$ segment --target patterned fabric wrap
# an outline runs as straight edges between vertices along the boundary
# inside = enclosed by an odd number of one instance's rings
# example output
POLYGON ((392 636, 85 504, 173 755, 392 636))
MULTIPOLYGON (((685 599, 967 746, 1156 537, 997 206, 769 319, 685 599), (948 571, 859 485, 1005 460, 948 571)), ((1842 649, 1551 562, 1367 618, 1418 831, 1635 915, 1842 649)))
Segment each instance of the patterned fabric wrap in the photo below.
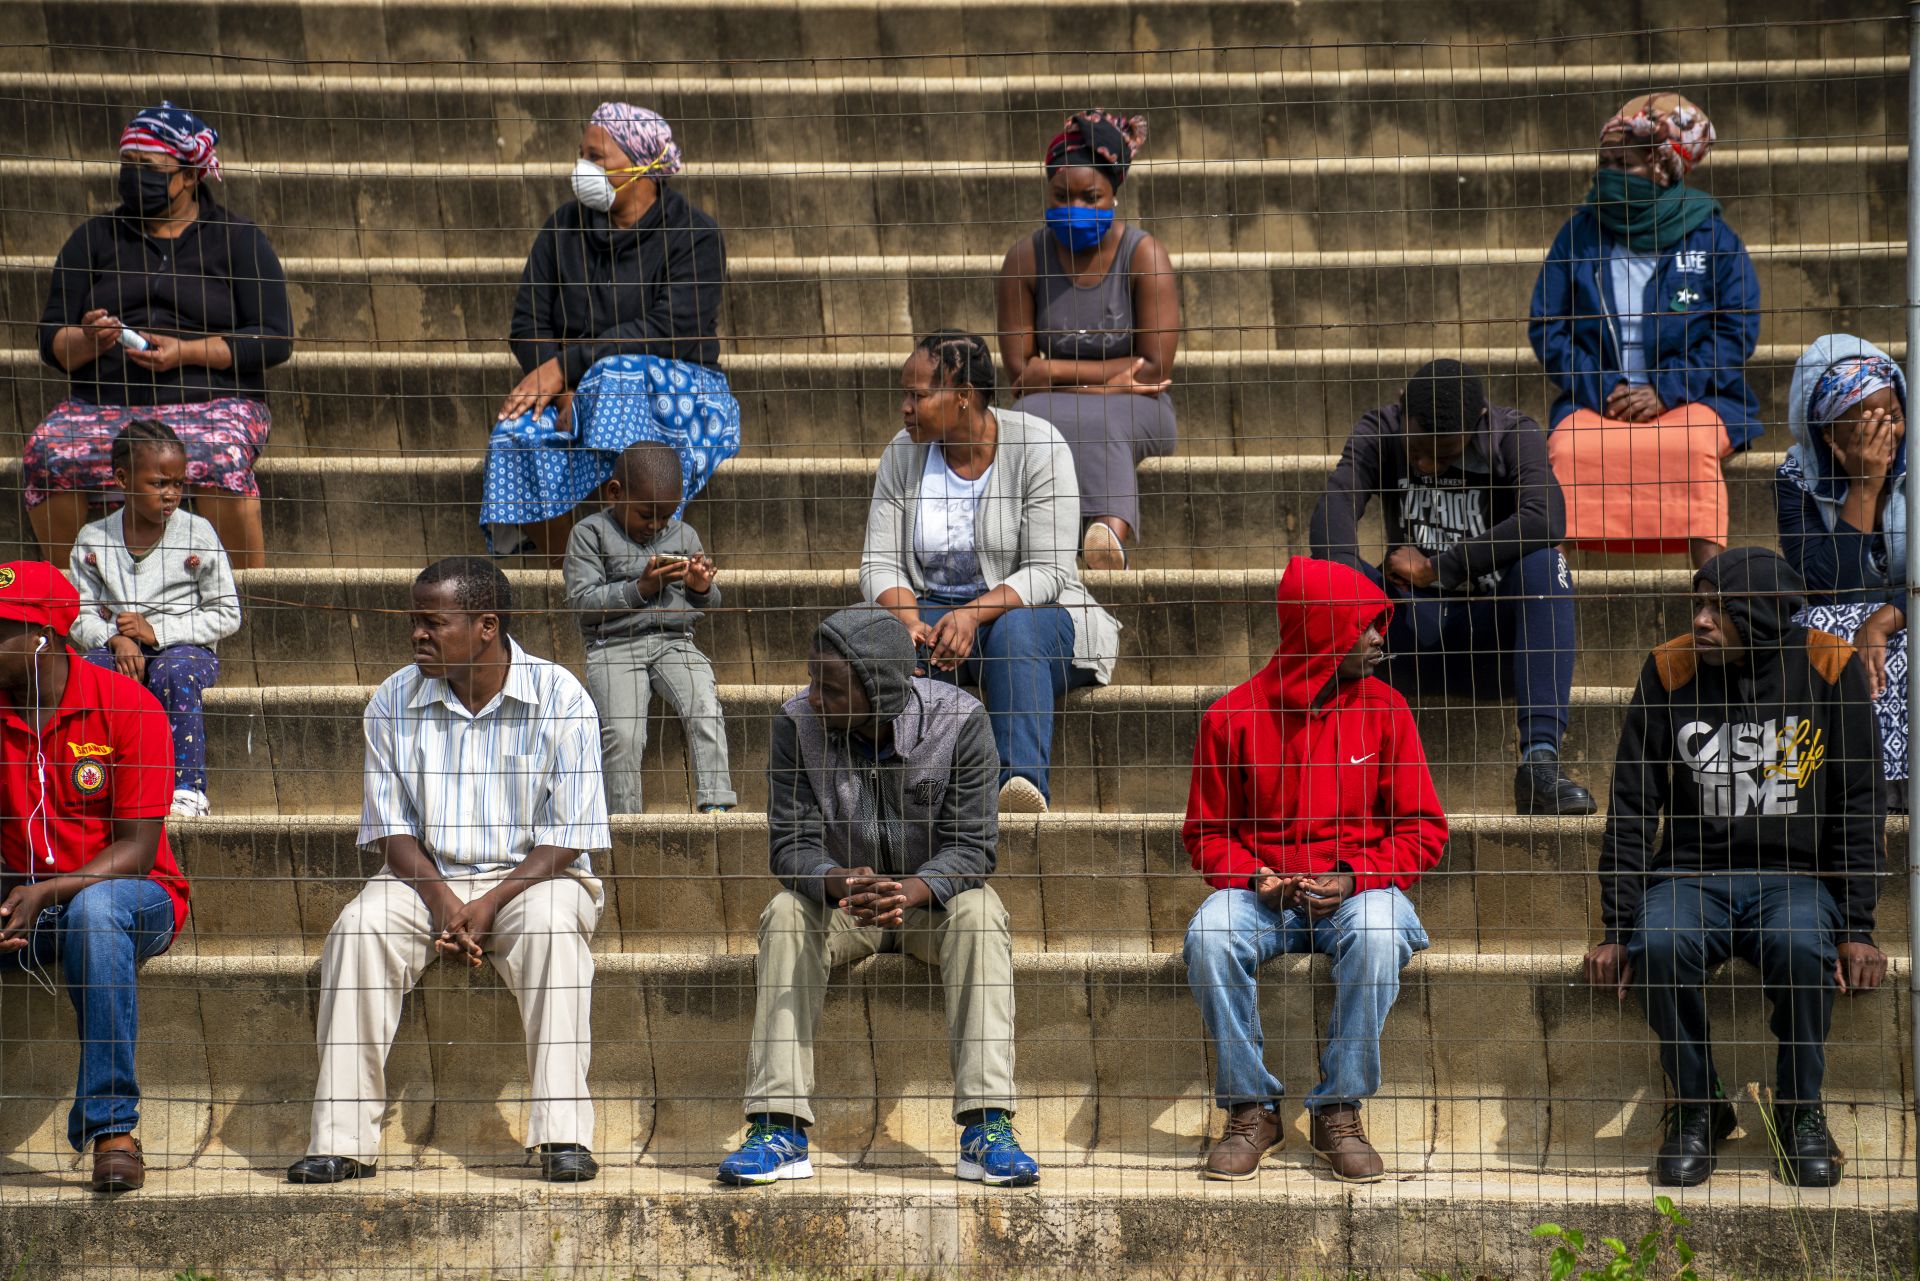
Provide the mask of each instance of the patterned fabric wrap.
POLYGON ((571 431, 558 431, 553 407, 496 424, 490 439, 479 522, 494 555, 512 555, 528 545, 518 526, 553 519, 572 511, 609 479, 619 452, 643 439, 670 444, 679 454, 683 476, 682 512, 721 464, 738 453, 741 441, 741 411, 724 376, 713 369, 654 356, 620 354, 595 363, 573 393, 571 431))
POLYGON ((144 110, 134 117, 121 134, 119 150, 161 154, 173 157, 183 165, 219 181, 222 173, 216 151, 219 134, 193 113, 163 100, 159 107, 144 110))
MULTIPOLYGON (((1905 781, 1908 777, 1907 629, 1890 637, 1887 647, 1887 688, 1872 703, 1882 739, 1884 777, 1890 781, 1905 781)), ((1851 641, 1856 631, 1881 606, 1876 601, 1828 606, 1812 606, 1795 616, 1795 622, 1851 641)))
POLYGON ((155 420, 170 426, 186 448, 188 486, 218 489, 242 497, 258 497, 260 492, 253 468, 271 433, 271 416, 265 402, 235 396, 202 403, 135 407, 96 405, 72 399, 64 400, 35 429, 23 453, 27 506, 40 506, 53 492, 86 491, 102 502, 119 501, 110 460, 111 441, 135 418, 155 420))
POLYGON ((1898 373, 1891 360, 1882 355, 1845 359, 1827 370, 1817 383, 1811 399, 1810 416, 1816 424, 1834 423, 1848 410, 1880 390, 1897 386, 1898 373))
POLYGON ((682 167, 682 154, 666 121, 655 111, 620 102, 606 102, 597 107, 590 117, 589 124, 602 126, 637 168, 662 177, 678 174, 682 167))
POLYGON ((1148 134, 1147 124, 1143 116, 1121 116, 1101 110, 1092 110, 1071 116, 1062 130, 1051 139, 1045 152, 1045 168, 1049 176, 1066 167, 1087 166, 1098 170, 1117 189, 1123 182, 1136 156, 1144 149, 1148 134))
POLYGON ((1682 181, 1711 151, 1718 135, 1706 114, 1696 104, 1676 93, 1655 93, 1632 98, 1601 128, 1600 146, 1603 153, 1620 148, 1641 148, 1649 150, 1654 179, 1663 188, 1682 181))

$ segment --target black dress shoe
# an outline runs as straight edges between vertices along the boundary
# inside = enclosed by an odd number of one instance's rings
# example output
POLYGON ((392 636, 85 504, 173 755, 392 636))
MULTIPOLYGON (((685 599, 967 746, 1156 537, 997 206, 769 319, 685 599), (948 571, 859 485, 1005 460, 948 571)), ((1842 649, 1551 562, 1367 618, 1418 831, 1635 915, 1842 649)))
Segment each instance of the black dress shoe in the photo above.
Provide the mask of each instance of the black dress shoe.
POLYGON ((597 1176, 598 1166, 588 1149, 582 1144, 542 1144, 538 1150, 542 1169, 542 1180, 555 1183, 573 1183, 591 1181, 597 1176))
POLYGON ((1713 1174, 1717 1164, 1717 1147, 1730 1136, 1736 1125, 1734 1108, 1724 1100, 1707 1105, 1676 1105, 1668 1109, 1665 1142, 1658 1152, 1655 1165, 1657 1183, 1663 1186, 1691 1187, 1703 1183, 1713 1174))
POLYGON ((1595 813, 1598 805, 1591 793, 1562 772, 1557 754, 1543 750, 1528 754, 1516 771, 1514 787, 1516 814, 1523 816, 1583 816, 1595 813))
POLYGON ((296 1184, 331 1184, 351 1179, 372 1177, 377 1171, 374 1165, 341 1156, 322 1155, 302 1157, 287 1170, 287 1181, 296 1184))
POLYGON ((1776 1139, 1780 1149, 1774 1173, 1786 1184, 1805 1187, 1833 1187, 1840 1182, 1845 1158, 1828 1131, 1822 1108, 1816 1107, 1778 1107, 1774 1114, 1776 1139))

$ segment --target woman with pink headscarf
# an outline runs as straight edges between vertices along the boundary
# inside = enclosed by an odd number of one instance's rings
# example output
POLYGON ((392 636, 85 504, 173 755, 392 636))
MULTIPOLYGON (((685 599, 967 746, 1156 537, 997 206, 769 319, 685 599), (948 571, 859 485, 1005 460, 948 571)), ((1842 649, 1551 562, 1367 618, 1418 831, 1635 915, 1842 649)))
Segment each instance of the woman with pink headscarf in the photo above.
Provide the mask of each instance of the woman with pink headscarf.
POLYGON ((214 201, 209 183, 219 180, 218 133, 193 113, 165 102, 137 114, 119 137, 118 206, 80 224, 56 257, 38 335, 41 358, 68 378, 68 393, 34 430, 22 453, 29 520, 49 560, 64 566, 80 528, 98 516, 93 507, 120 500, 110 455, 113 440, 135 419, 162 422, 185 446, 187 495, 219 536, 235 569, 264 565, 260 494, 253 467, 271 432, 264 373, 292 355, 292 329, 285 274, 261 228, 214 201))
POLYGON ((524 375, 504 400, 492 429, 480 521, 490 549, 500 555, 529 550, 559 560, 576 519, 574 509, 606 482, 621 451, 643 439, 670 444, 682 460, 683 503, 698 494, 718 466, 740 449, 740 410, 720 369, 717 327, 725 276, 724 244, 716 223, 669 184, 683 160, 667 122, 653 111, 623 103, 602 103, 589 118, 572 178, 574 198, 558 208, 537 235, 521 278, 509 342, 524 375))
POLYGON ((1598 168, 1587 198, 1557 236, 1535 286, 1529 337, 1549 377, 1562 389, 1549 417, 1550 454, 1566 500, 1568 545, 1605 552, 1689 552, 1698 566, 1725 547, 1729 509, 1720 460, 1760 436, 1759 404, 1743 373, 1759 336, 1759 284, 1747 250, 1724 220, 1719 202, 1685 181, 1714 145, 1717 134, 1703 111, 1679 94, 1661 93, 1632 98, 1601 130, 1598 168))

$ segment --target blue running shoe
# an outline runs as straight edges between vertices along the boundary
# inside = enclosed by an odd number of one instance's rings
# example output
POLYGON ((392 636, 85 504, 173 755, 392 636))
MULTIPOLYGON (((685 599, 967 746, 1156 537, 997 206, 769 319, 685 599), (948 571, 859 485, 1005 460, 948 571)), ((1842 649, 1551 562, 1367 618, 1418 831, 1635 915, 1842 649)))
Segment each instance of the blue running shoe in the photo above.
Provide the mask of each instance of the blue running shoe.
POLYGON ((990 1186, 1028 1186, 1039 1182, 1038 1164, 1020 1148, 1009 1114, 1002 1110, 989 1109, 983 1122, 967 1127, 962 1133, 956 1175, 961 1180, 982 1182, 990 1186))
POLYGON ((805 1131, 772 1124, 759 1116, 751 1119, 750 1129, 741 1147, 721 1163, 717 1176, 720 1182, 735 1185, 760 1185, 782 1180, 811 1178, 812 1172, 805 1131))

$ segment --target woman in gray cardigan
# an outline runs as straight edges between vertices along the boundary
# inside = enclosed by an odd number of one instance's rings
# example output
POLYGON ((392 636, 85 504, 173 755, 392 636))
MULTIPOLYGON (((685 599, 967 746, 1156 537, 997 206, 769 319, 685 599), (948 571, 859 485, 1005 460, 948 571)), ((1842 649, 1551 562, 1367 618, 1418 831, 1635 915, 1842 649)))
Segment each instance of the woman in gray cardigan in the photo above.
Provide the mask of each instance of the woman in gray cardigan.
POLYGON ((1046 810, 1055 703, 1071 688, 1110 681, 1119 648, 1119 623, 1088 594, 1073 564, 1079 543, 1080 502, 1071 453, 1058 431, 1041 419, 992 407, 996 381, 990 350, 982 337, 945 329, 920 340, 902 373, 904 430, 888 445, 879 465, 861 564, 862 595, 892 611, 909 628, 935 676, 979 685, 1001 761, 1001 809, 1014 813, 1046 810))

